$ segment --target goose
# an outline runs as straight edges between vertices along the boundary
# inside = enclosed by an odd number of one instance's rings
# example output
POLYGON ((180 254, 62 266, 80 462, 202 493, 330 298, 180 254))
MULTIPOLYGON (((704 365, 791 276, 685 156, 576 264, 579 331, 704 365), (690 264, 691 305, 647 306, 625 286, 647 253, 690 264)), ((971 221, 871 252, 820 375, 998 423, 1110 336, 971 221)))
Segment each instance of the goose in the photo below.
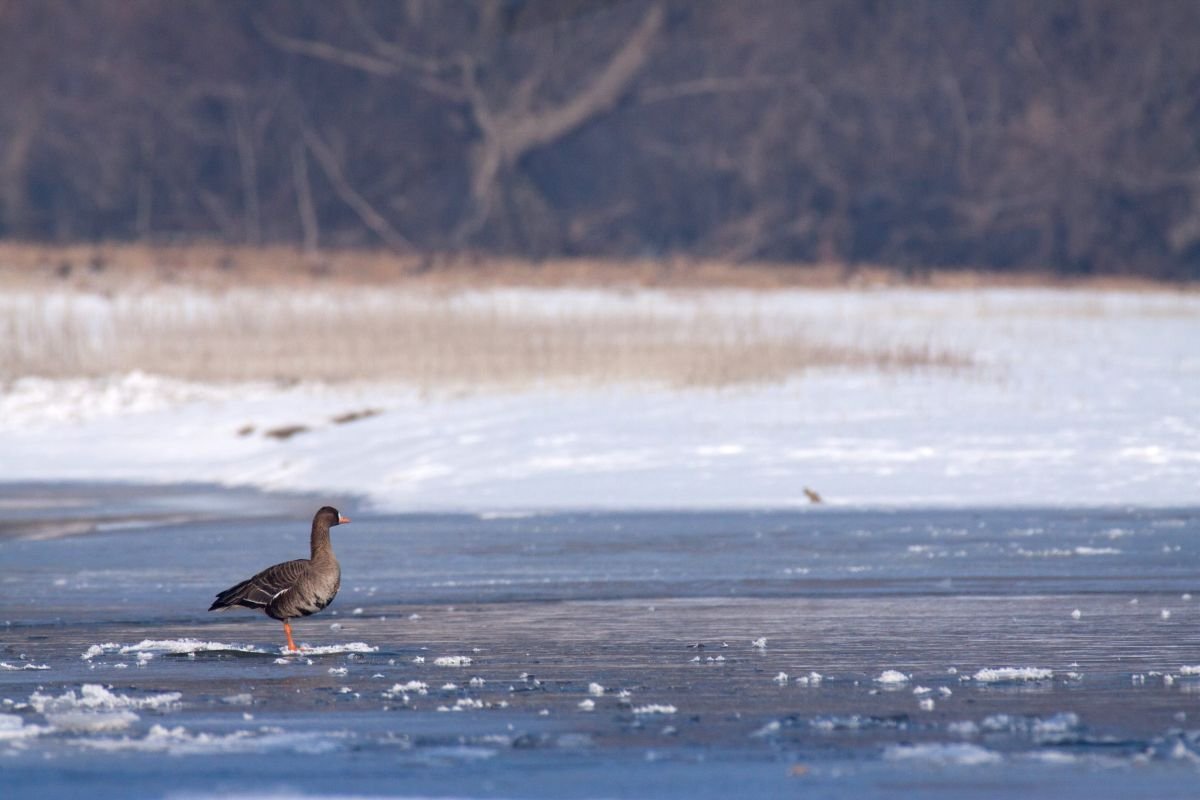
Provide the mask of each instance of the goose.
POLYGON ((340 567, 333 552, 330 539, 330 527, 351 522, 333 507, 325 506, 316 512, 312 522, 310 558, 291 560, 271 566, 218 594, 209 611, 220 610, 238 606, 263 610, 269 617, 282 621, 289 651, 297 653, 289 620, 314 614, 328 606, 340 589, 340 567))

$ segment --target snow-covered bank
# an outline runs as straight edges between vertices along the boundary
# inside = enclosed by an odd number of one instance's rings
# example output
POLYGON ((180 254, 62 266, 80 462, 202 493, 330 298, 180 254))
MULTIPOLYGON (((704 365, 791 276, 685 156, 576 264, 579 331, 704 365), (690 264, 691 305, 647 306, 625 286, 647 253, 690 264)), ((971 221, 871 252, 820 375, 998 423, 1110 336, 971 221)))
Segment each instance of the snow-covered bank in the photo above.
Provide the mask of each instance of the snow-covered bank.
POLYGON ((1034 291, 905 292, 702 293, 691 300, 648 293, 629 296, 604 292, 507 292, 502 301, 535 313, 573 307, 589 310, 661 303, 668 314, 692 302, 725 309, 749 304, 767 320, 796 316, 830 340, 946 348, 972 358, 973 369, 892 371, 841 368, 812 371, 782 384, 685 391, 629 385, 437 394, 398 385, 204 385, 133 373, 102 380, 17 380, 0 393, 1 480, 199 481, 317 492, 361 493, 380 509, 696 508, 806 505, 805 485, 835 505, 1194 505, 1200 490, 1200 296, 1167 294, 1034 291), (335 418, 370 409, 376 414, 338 423, 335 418))

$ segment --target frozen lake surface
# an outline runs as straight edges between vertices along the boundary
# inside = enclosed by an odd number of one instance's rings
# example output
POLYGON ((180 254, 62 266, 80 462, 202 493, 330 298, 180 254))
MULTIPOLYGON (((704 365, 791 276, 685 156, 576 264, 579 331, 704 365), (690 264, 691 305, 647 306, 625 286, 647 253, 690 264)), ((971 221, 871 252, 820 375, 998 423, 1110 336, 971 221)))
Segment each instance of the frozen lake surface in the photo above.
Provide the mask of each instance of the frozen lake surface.
POLYGON ((333 532, 343 571, 343 590, 330 610, 293 625, 304 654, 284 658, 282 626, 258 613, 207 614, 212 595, 263 566, 305 554, 312 499, 202 488, 11 485, 0 490, 0 769, 12 797, 375 797, 899 797, 1194 798, 1200 775, 1200 601, 1200 509, 1055 509, 379 515, 342 505, 355 521, 333 532))

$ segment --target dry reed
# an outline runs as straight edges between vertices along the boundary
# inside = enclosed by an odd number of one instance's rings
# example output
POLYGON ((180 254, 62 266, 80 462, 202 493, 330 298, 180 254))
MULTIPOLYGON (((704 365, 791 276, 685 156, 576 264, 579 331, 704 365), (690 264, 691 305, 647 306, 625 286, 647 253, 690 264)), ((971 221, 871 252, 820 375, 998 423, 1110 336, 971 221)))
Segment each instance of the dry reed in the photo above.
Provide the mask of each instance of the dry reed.
POLYGON ((0 240, 0 287, 52 286, 102 292, 120 292, 139 287, 193 286, 216 290, 238 287, 295 287, 329 285, 378 285, 452 289, 504 286, 579 287, 647 286, 685 288, 825 288, 915 286, 935 288, 1044 287, 1135 290, 1196 290, 1196 283, 1165 283, 1135 276, 1066 276, 1049 272, 997 273, 962 267, 907 272, 884 265, 765 263, 738 263, 671 256, 639 259, 562 258, 540 261, 466 253, 397 253, 375 249, 331 249, 309 254, 291 246, 233 246, 201 241, 177 244, 108 243, 56 245, 0 240))
POLYGON ((667 310, 628 302, 600 309, 572 302, 569 293, 541 293, 535 301, 514 304, 481 292, 465 303, 461 295, 412 290, 327 287, 321 291, 157 291, 111 298, 74 292, 27 291, 0 301, 0 380, 29 375, 60 378, 101 376, 137 370, 196 381, 397 381, 428 389, 651 383, 680 387, 711 387, 782 380, 814 368, 843 367, 894 370, 965 367, 969 360, 956 354, 919 347, 835 343, 799 320, 776 316, 767 319, 751 310, 724 311, 710 304, 682 302, 667 310))

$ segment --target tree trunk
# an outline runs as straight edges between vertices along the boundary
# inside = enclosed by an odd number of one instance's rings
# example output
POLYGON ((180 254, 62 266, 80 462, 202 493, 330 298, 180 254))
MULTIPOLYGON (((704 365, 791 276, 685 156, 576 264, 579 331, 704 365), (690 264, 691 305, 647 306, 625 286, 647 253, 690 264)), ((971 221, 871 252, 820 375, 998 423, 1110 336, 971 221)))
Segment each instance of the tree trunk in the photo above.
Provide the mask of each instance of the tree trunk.
POLYGON ((23 112, 16 116, 15 129, 8 139, 0 161, 0 231, 9 236, 22 236, 31 234, 27 192, 27 179, 30 159, 35 141, 42 123, 42 109, 39 103, 28 101, 23 112))

